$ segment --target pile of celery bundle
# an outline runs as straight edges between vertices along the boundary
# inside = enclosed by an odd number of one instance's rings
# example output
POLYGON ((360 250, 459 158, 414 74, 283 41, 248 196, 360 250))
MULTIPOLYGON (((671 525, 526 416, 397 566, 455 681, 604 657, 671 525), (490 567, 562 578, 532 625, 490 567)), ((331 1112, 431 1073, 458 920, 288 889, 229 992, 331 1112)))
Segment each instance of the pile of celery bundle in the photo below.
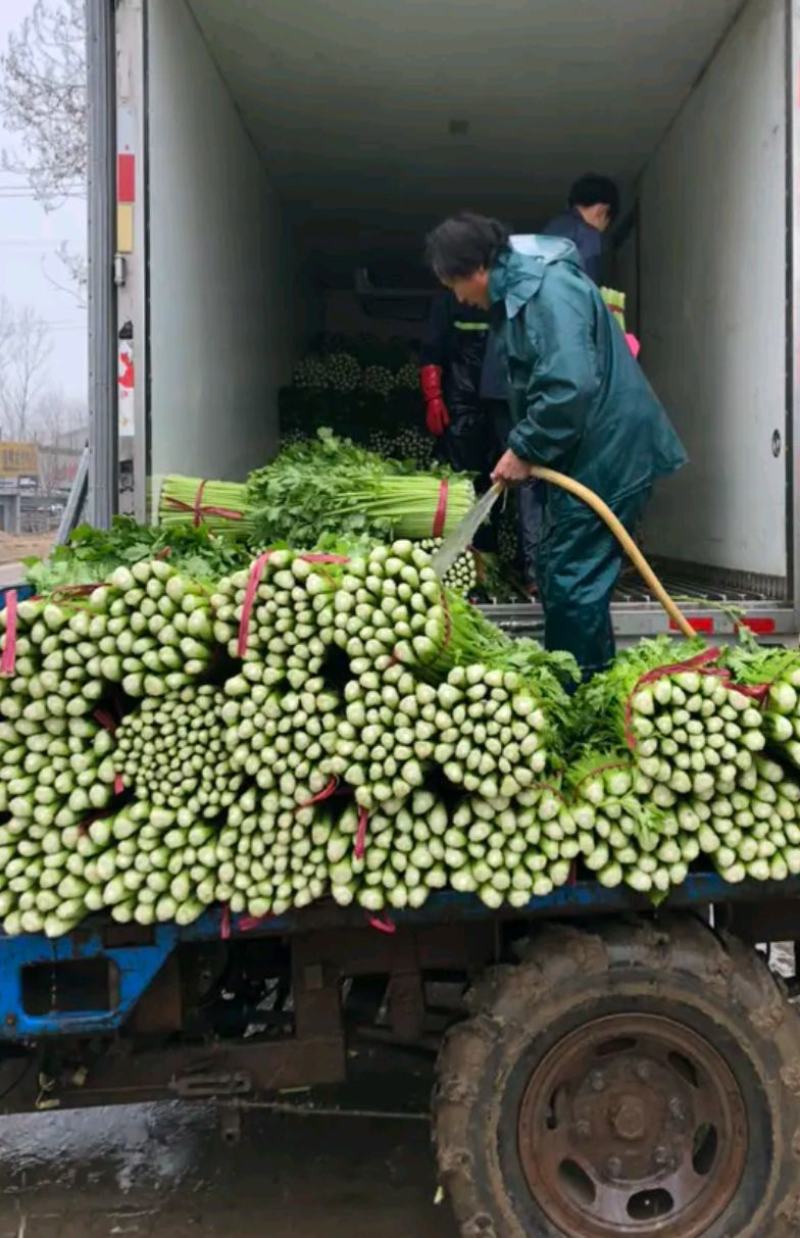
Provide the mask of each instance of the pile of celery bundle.
MULTIPOLYGON (((10 604, 0 616, 0 916, 5 932, 67 933, 89 913, 106 912, 119 922, 188 924, 214 903, 253 917, 284 914, 326 897, 373 915, 421 907, 430 895, 445 888, 477 896, 488 908, 521 907, 574 879, 589 878, 660 901, 697 866, 714 869, 729 883, 800 875, 800 652, 747 646, 725 651, 663 640, 643 641, 570 697, 579 672, 571 658, 507 636, 436 576, 429 555, 410 539, 337 551, 273 549, 208 579, 214 560, 193 545, 198 530, 189 530, 201 579, 190 574, 177 554, 119 566, 100 584, 57 589, 49 596, 10 604)), ((99 563, 110 550, 106 539, 92 546, 99 563)))
POLYGON ((322 428, 314 439, 289 443, 270 464, 252 472, 244 485, 173 476, 167 477, 162 484, 159 505, 159 521, 167 527, 202 524, 218 535, 248 538, 254 545, 263 546, 280 542, 313 547, 323 533, 333 536, 418 539, 443 537, 454 529, 476 500, 471 477, 443 470, 419 472, 398 461, 388 460, 322 428))

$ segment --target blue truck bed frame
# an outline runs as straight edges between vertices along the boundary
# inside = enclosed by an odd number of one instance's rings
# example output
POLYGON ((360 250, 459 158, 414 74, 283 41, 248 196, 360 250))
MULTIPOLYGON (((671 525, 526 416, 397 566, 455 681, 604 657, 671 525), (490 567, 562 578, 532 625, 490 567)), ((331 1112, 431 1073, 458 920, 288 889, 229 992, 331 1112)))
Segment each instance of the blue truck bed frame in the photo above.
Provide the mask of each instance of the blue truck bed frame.
MULTIPOLYGON (((68 936, 51 940, 40 934, 9 937, 0 934, 0 1041, 9 1042, 35 1037, 113 1033, 120 1029, 178 946, 190 942, 285 937, 347 929, 375 933, 363 911, 324 903, 308 910, 265 919, 255 924, 247 917, 232 917, 229 922, 223 911, 214 907, 187 928, 167 923, 137 933, 147 940, 128 945, 107 945, 104 930, 109 922, 95 916, 68 936), (26 967, 80 960, 107 959, 115 966, 118 976, 114 1009, 29 1014, 24 1008, 22 982, 26 967)), ((580 881, 533 900, 526 908, 502 914, 489 912, 476 896, 448 892, 433 895, 421 910, 393 912, 391 924, 394 928, 461 924, 471 921, 503 922, 564 918, 579 919, 616 914, 653 912, 646 899, 625 888, 609 890, 592 881, 580 881)), ((700 908, 733 903, 766 903, 800 897, 800 876, 783 882, 744 882, 733 887, 714 873, 695 873, 663 905, 665 909, 700 908)))

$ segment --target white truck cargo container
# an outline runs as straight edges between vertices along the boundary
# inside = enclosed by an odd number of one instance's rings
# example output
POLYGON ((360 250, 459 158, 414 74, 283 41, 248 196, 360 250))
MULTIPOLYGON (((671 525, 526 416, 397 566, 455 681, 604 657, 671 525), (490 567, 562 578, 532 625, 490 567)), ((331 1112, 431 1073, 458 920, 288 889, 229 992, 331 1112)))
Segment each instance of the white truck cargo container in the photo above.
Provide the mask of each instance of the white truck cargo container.
MULTIPOLYGON (((590 168, 619 178, 627 208, 615 238, 615 284, 627 291, 644 367, 688 446, 692 464, 659 490, 650 514, 645 544, 675 591, 698 600, 689 610, 704 633, 731 631, 733 603, 762 635, 798 632, 798 490, 794 469, 799 362, 794 342, 800 288, 797 257, 798 5, 795 0, 440 0, 342 0, 92 0, 92 233, 93 481, 96 519, 108 519, 116 501, 117 448, 133 461, 136 514, 147 515, 151 482, 169 471, 236 479, 276 449, 276 395, 312 329, 360 321, 373 302, 354 272, 406 268, 414 285, 424 233, 443 213, 467 206, 504 217, 519 230, 533 231, 561 204, 570 179, 590 168)), ((627 636, 664 630, 666 619, 632 578, 623 579, 615 611, 616 627, 627 636)), ((497 607, 495 618, 521 630, 532 625, 535 607, 497 607)))

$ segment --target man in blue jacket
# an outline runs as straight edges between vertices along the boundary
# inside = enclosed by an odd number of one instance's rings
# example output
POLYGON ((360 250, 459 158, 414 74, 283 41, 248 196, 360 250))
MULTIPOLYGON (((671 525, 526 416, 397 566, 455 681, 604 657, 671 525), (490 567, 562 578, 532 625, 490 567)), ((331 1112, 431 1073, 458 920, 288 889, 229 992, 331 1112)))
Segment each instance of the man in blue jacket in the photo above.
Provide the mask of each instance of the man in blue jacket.
POLYGON ((556 236, 570 240, 576 245, 584 270, 598 287, 603 283, 604 250, 603 237, 618 214, 619 206, 619 192, 614 182, 607 177, 594 174, 586 174, 577 180, 570 189, 567 210, 554 217, 542 230, 543 235, 556 236))
MULTIPOLYGON (((539 236, 510 238, 502 225, 486 217, 464 214, 444 222, 427 237, 428 259, 439 279, 461 302, 491 311, 493 326, 502 336, 508 369, 512 432, 491 476, 508 485, 526 480, 532 463, 550 467, 582 482, 601 497, 629 530, 635 525, 658 478, 671 474, 687 462, 684 448, 594 283, 586 275, 571 241, 539 236)), ((623 560, 620 545, 591 509, 561 489, 548 485, 543 535, 539 550, 538 586, 545 613, 546 647, 571 651, 587 675, 605 667, 615 655, 609 607, 623 560)))

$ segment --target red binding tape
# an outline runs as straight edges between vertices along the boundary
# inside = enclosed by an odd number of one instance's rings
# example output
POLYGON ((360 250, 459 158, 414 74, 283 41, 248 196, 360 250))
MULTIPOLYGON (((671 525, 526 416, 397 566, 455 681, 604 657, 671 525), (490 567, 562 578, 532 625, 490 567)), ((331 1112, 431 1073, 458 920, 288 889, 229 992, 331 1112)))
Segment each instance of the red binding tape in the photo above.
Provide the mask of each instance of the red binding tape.
POLYGON ((209 515, 231 520, 238 521, 243 520, 243 513, 239 511, 211 505, 202 506, 202 493, 208 481, 203 480, 198 489, 194 503, 189 503, 171 496, 166 496, 164 500, 165 505, 173 510, 182 511, 192 513, 193 518, 192 522, 195 527, 199 526, 203 518, 209 515))
POLYGON ((6 595, 6 609, 7 617, 5 633, 5 642, 0 662, 0 674, 12 677, 15 673, 16 662, 18 602, 18 595, 16 590, 12 589, 6 595))
POLYGON ((335 794, 338 786, 338 777, 332 776, 329 782, 324 789, 306 801, 305 801, 296 806, 300 809, 315 805, 323 802, 335 794))
POLYGON ((449 482, 446 478, 441 481, 439 492, 438 501, 433 523, 432 532, 432 536, 436 538, 442 537, 446 523, 449 486, 449 482))
POLYGON ((358 825, 354 850, 355 858, 361 860, 364 856, 365 852, 366 838, 369 815, 365 807, 360 807, 358 818, 358 825))
POLYGON ((258 557, 251 566, 245 596, 239 630, 237 653, 240 658, 246 656, 249 630, 249 624, 253 606, 264 569, 273 552, 268 550, 258 557))
POLYGON ((244 916, 239 919, 237 926, 240 932, 249 932, 254 930, 269 920, 273 918, 272 913, 267 913, 266 915, 258 917, 248 916, 244 916))

